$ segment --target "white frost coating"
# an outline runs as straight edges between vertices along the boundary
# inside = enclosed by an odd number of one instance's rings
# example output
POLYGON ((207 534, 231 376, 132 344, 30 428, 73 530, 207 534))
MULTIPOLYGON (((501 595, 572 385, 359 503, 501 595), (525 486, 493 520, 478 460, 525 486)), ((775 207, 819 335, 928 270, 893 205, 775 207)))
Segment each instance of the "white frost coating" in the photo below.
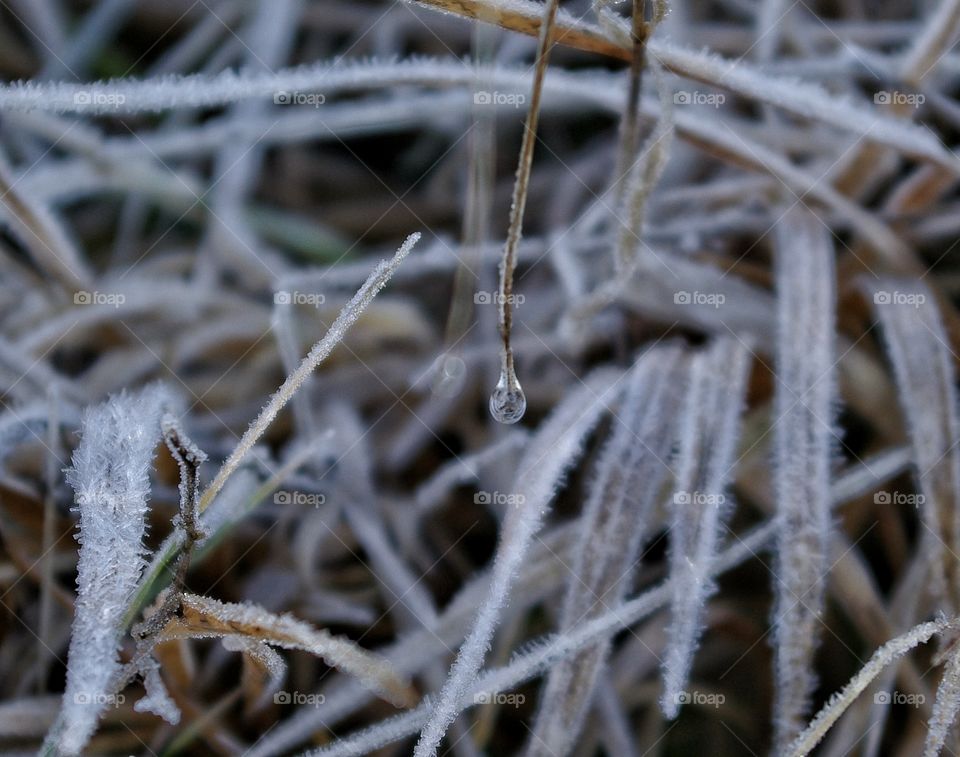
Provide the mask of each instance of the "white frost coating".
MULTIPOLYGON (((402 672, 411 675, 423 669, 444 652, 443 645, 452 646, 461 642, 465 632, 459 629, 465 626, 479 602, 488 579, 487 574, 481 574, 466 585, 443 611, 435 629, 423 629, 404 637, 380 650, 402 672)), ((249 757, 271 757, 287 753, 298 744, 308 741, 317 730, 338 723, 367 704, 369 700, 356 684, 349 683, 331 688, 322 712, 311 706, 304 707, 250 748, 249 757)), ((552 528, 555 540, 546 533, 543 544, 535 544, 528 556, 528 561, 514 592, 514 601, 532 604, 531 594, 518 595, 516 591, 533 590, 538 597, 543 597, 557 588, 548 576, 556 574, 540 572, 546 556, 554 552, 566 561, 571 547, 566 546, 579 522, 552 528)), ((669 581, 624 604, 624 615, 618 610, 604 614, 608 624, 600 632, 592 621, 584 625, 591 627, 588 643, 596 643, 606 635, 611 627, 625 627, 670 604, 669 581)), ((768 548, 775 534, 775 521, 766 523, 748 536, 732 540, 732 545, 718 555, 711 576, 726 570, 768 548)), ((538 657, 539 662, 528 657, 517 657, 516 662, 523 670, 514 677, 490 678, 491 673, 484 674, 474 690, 496 691, 515 686, 541 672, 555 663, 563 655, 548 653, 547 647, 540 647, 545 657, 538 657)), ((861 489, 863 476, 859 465, 837 478, 836 487, 841 494, 834 497, 834 507, 849 498, 868 492, 870 488, 861 489)), ((358 752, 352 752, 354 740, 346 736, 336 747, 321 751, 322 755, 369 754, 377 746, 358 752)), ((866 464, 880 476, 871 479, 871 485, 876 485, 895 475, 898 469, 876 464, 877 458, 869 458, 866 464)), ((408 730, 395 737, 399 738, 417 732, 427 720, 426 714, 408 730)), ((560 645, 566 650, 568 640, 565 634, 549 643, 560 645)), ((510 671, 520 670, 511 663, 510 671)))
POLYGON ((163 387, 152 386, 138 393, 118 395, 84 413, 81 441, 73 456, 73 466, 66 478, 75 491, 80 514, 79 532, 78 593, 68 658, 67 679, 60 724, 48 737, 63 754, 78 754, 89 740, 107 703, 111 680, 121 667, 117 658, 122 622, 129 600, 136 588, 144 563, 142 542, 149 489, 149 474, 160 433, 160 417, 173 398, 163 387))
POLYGON ((694 358, 687 404, 683 414, 676 492, 672 499, 672 524, 670 532, 670 560, 672 621, 664 663, 664 689, 660 705, 666 717, 673 720, 679 712, 682 693, 686 687, 702 628, 704 605, 715 589, 710 572, 725 519, 732 509, 726 502, 725 492, 734 467, 750 357, 748 350, 737 339, 718 339, 708 351, 699 354, 694 358))
MULTIPOLYGON (((451 649, 461 644, 476 614, 476 609, 487 592, 490 573, 488 569, 468 581, 446 606, 435 628, 418 630, 404 635, 379 651, 401 672, 410 675, 425 670, 451 649)), ((328 727, 364 707, 371 698, 352 681, 343 680, 330 684, 323 708, 303 707, 250 748, 248 757, 270 757, 287 753, 297 744, 307 740, 319 728, 328 727)), ((572 541, 575 522, 552 527, 531 547, 524 570, 520 572, 510 600, 524 605, 531 604, 544 598, 560 587, 560 562, 569 551, 569 545, 572 541)))
MULTIPOLYGON (((695 111, 677 110, 674 115, 676 132, 692 142, 735 155, 745 165, 755 166, 784 182, 798 196, 808 196, 833 209, 839 218, 848 220, 881 253, 897 258, 906 254, 906 247, 884 223, 813 173, 805 171, 774 150, 759 143, 740 129, 740 124, 695 111)), ((227 139, 260 139, 263 145, 331 136, 335 125, 330 122, 331 104, 323 121, 288 123, 289 116, 266 120, 251 119, 244 123, 212 121, 205 126, 172 134, 150 134, 126 140, 117 137, 108 149, 124 154, 139 154, 145 149, 159 156, 185 155, 214 150, 227 139)), ((327 95, 344 88, 378 88, 412 84, 472 87, 477 73, 461 61, 419 59, 385 63, 376 61, 332 66, 329 72, 315 74, 327 95)), ((544 86, 545 107, 578 104, 585 101, 617 114, 622 110, 622 80, 605 72, 571 73, 557 70, 549 73, 544 86)), ((526 87, 528 70, 498 66, 482 71, 492 86, 515 89, 526 87)), ((932 145, 924 153, 929 160, 960 173, 960 164, 942 148, 932 145)), ((418 260, 415 269, 443 267, 450 257, 445 250, 443 255, 418 260)), ((918 140, 905 138, 890 146, 909 155, 917 150, 918 140)), ((353 279, 352 263, 345 265, 323 283, 331 285, 344 273, 353 279)), ((644 118, 654 118, 658 112, 650 101, 642 103, 644 118)), ((344 124, 355 123, 356 115, 346 113, 344 124)), ((470 107, 470 97, 462 97, 460 109, 470 107)), ((873 139, 873 132, 862 137, 873 139)))
POLYGON ((881 109, 830 94, 820 86, 795 78, 769 75, 742 61, 727 59, 712 53, 690 50, 662 40, 650 40, 648 47, 649 54, 667 68, 686 77, 733 91, 749 99, 771 104, 799 116, 816 120, 901 150, 906 154, 932 160, 956 172, 958 163, 945 154, 933 133, 906 120, 885 115, 881 109))
POLYGON ((223 486, 226 481, 276 416, 307 378, 343 338, 349 329, 388 281, 396 269, 422 235, 417 231, 408 237, 389 261, 381 261, 354 296, 344 307, 324 337, 314 345, 295 371, 291 373, 253 421, 201 497, 200 512, 204 511, 223 486))
POLYGON ((833 725, 866 687, 889 665, 902 657, 919 644, 927 642, 933 635, 956 627, 957 621, 939 620, 918 625, 906 633, 888 642, 878 649, 871 658, 840 692, 833 695, 811 722, 789 747, 782 752, 790 757, 804 757, 816 746, 833 725))
MULTIPOLYGON (((474 68, 455 60, 456 72, 443 61, 417 59, 397 62, 368 61, 360 63, 324 62, 279 70, 275 75, 256 71, 224 71, 216 75, 167 76, 144 80, 121 79, 86 83, 52 82, 18 82, 0 85, 0 110, 35 110, 87 114, 111 114, 198 107, 213 107, 256 97, 269 98, 277 91, 323 91, 328 98, 343 90, 384 86, 386 82, 436 85, 450 82, 451 77, 468 84, 477 77, 474 68), (89 96, 77 99, 79 92, 89 96)), ((733 61, 710 53, 695 51, 653 38, 647 44, 647 53, 668 69, 687 78, 708 83, 784 109, 799 116, 818 120, 872 141, 883 143, 914 157, 931 160, 957 173, 960 163, 943 148, 931 132, 908 121, 888 116, 876 108, 835 97, 818 85, 796 79, 766 75, 743 61, 733 61)), ((529 82, 529 72, 519 79, 529 82)))
POLYGON ((960 647, 955 642, 953 647, 949 652, 940 683, 938 687, 932 715, 928 723, 928 730, 924 750, 924 757, 936 757, 941 753, 960 706, 960 647))
MULTIPOLYGON (((256 712, 270 701, 270 696, 280 688, 286 678, 287 666, 283 657, 267 644, 246 637, 236 636, 224 636, 221 641, 223 647, 229 651, 242 653, 266 674, 267 679, 259 696, 252 704, 251 710, 256 712)), ((244 676, 247 674, 245 665, 244 676)))
MULTIPOLYGON (((185 593, 181 598, 182 616, 173 618, 156 636, 158 641, 186 638, 220 638, 235 636, 287 649, 303 650, 323 658, 326 664, 356 677, 363 686, 397 706, 409 706, 412 702, 413 693, 408 683, 388 661, 367 651, 349 639, 334 636, 324 629, 318 629, 288 614, 274 614, 253 603, 227 603, 211 598, 185 593)), ((227 647, 240 648, 240 641, 227 641, 227 647)))
POLYGON ((920 87, 926 77, 932 74, 955 42, 960 21, 960 0, 943 0, 937 4, 937 10, 929 15, 921 32, 914 37, 911 47, 904 56, 899 73, 901 78, 913 86, 920 87))
MULTIPOLYGON (((622 603, 630 584, 640 542, 646 532, 664 482, 670 475, 671 423, 682 403, 684 364, 679 347, 675 346, 650 350, 640 358, 630 372, 622 404, 617 411, 610 437, 603 447, 578 529, 580 534, 573 556, 559 625, 563 632, 622 603)), ((559 757, 571 752, 592 702, 598 678, 608 658, 611 643, 608 639, 553 667, 545 683, 533 729, 526 748, 526 756, 559 757)))
POLYGON ((605 370, 590 377, 580 389, 568 395, 558 406, 533 438, 526 454, 519 464, 515 488, 521 505, 509 508, 501 529, 501 537, 494 560, 490 588, 479 609, 474 626, 463 643, 447 680, 438 696, 437 704, 422 732, 415 751, 415 757, 428 757, 435 754, 441 740, 458 713, 460 700, 480 669, 503 607, 506 602, 517 571, 564 474, 582 450, 583 439, 600 419, 615 395, 616 376, 605 370))
MULTIPOLYGON (((465 709, 474 703, 473 695, 477 693, 492 693, 512 689, 557 664, 560 660, 625 628, 629 627, 667 605, 669 600, 669 580, 620 605, 567 631, 550 637, 541 643, 530 645, 526 651, 516 654, 508 665, 485 672, 470 684, 459 704, 460 709, 465 709)), ((329 747, 309 752, 310 757, 341 757, 371 753, 376 749, 413 733, 426 721, 431 709, 429 699, 409 712, 365 729, 352 736, 347 736, 329 747)), ((772 523, 766 523, 732 544, 718 555, 711 569, 713 573, 722 573, 757 555, 759 551, 765 550, 775 531, 772 523)))
POLYGON ((364 757, 389 744, 415 733, 427 720, 431 712, 430 701, 427 699, 415 708, 405 713, 388 718, 376 724, 363 729, 347 738, 341 739, 326 748, 303 753, 300 757, 364 757))
POLYGON ((833 439, 835 298, 834 254, 829 231, 808 209, 799 206, 787 213, 777 227, 776 243, 777 321, 778 334, 775 367, 777 382, 774 407, 774 485, 780 523, 774 581, 776 597, 773 619, 777 692, 774 709, 775 751, 780 754, 803 728, 815 679, 811 667, 819 637, 832 527, 830 515, 830 463, 833 439))
POLYGON ((169 694, 160 674, 160 667, 158 662, 151 656, 144 661, 143 678, 146 695, 134 704, 134 711, 150 713, 162 718, 171 725, 179 724, 181 712, 169 694))
POLYGON ((932 292, 919 280, 882 279, 869 285, 898 388, 898 396, 907 420, 918 484, 924 497, 923 518, 926 528, 922 530, 923 553, 929 557, 932 578, 942 586, 946 576, 944 566, 949 566, 954 588, 960 587, 955 558, 947 549, 948 545, 955 552, 960 543, 960 452, 956 443, 960 433, 953 361, 948 339, 932 292))

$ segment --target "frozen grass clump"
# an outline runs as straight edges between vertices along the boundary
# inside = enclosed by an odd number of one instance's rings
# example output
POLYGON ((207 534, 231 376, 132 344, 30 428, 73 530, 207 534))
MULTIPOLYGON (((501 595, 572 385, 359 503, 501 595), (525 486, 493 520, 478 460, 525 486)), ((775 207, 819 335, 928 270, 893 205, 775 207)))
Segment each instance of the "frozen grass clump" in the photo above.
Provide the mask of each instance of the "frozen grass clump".
POLYGON ((717 590, 710 578, 711 567, 728 518, 733 509, 728 501, 728 486, 739 439, 742 406, 750 364, 749 353, 745 345, 729 339, 718 339, 710 349, 693 357, 679 434, 676 487, 668 507, 671 511, 670 554, 673 595, 671 606, 672 620, 664 663, 664 686, 661 705, 667 717, 675 719, 684 700, 694 656, 703 628, 703 614, 707 600, 717 590))
MULTIPOLYGON (((670 454, 669 418, 677 409, 683 378, 682 352, 675 346, 650 350, 640 358, 630 372, 612 432, 601 453, 582 518, 559 621, 561 631, 568 631, 575 625, 623 603, 639 544, 645 533, 663 483, 670 472, 665 462, 670 454)), ((566 754, 573 748, 602 676, 611 647, 607 640, 554 666, 547 677, 535 727, 527 746, 527 754, 566 754)))
POLYGON ((948 753, 960 700, 960 419, 957 394, 960 203, 960 2, 836 4, 574 0, 224 1, 213 4, 15 1, 0 19, 0 611, 0 753, 239 755, 543 755, 948 753))
POLYGON ((776 256, 778 348, 776 358, 777 383, 772 424, 775 438, 774 481, 780 527, 778 562, 773 574, 777 599, 773 618, 777 684, 775 718, 778 749, 784 749, 802 729, 816 681, 813 671, 813 657, 821 637, 826 578, 830 571, 829 552, 832 530, 830 507, 831 464, 835 442, 833 425, 836 357, 834 346, 835 293, 834 252, 827 228, 807 209, 795 208, 787 212, 778 227, 776 256))
POLYGON ((78 754, 83 749, 115 692, 110 688, 121 667, 118 656, 124 616, 144 566, 144 538, 153 459, 160 436, 160 417, 175 400, 167 388, 152 385, 141 392, 117 395, 83 414, 81 442, 73 456, 73 466, 67 473, 67 481, 74 489, 79 516, 80 553, 77 568, 77 599, 68 657, 67 682, 55 748, 66 754, 78 754))

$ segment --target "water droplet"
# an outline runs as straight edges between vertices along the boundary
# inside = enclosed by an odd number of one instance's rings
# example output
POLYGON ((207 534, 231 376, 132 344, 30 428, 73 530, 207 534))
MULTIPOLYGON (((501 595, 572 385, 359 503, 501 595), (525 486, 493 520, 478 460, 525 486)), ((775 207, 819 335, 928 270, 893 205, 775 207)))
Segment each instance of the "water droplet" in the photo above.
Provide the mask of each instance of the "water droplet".
POLYGON ((491 394, 489 403, 490 413, 496 421, 505 424, 512 424, 517 422, 523 417, 526 407, 526 399, 519 383, 512 371, 503 370, 495 390, 491 394))
POLYGON ((466 377, 466 365, 462 359, 454 355, 442 355, 438 361, 439 367, 434 376, 431 389, 434 396, 446 398, 453 397, 460 393, 464 385, 466 377))

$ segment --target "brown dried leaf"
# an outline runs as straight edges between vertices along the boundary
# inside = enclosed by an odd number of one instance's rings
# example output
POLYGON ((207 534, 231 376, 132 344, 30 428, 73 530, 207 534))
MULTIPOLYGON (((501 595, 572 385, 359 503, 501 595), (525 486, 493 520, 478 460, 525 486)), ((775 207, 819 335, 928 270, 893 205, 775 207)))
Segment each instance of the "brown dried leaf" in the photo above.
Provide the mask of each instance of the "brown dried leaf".
POLYGON ((367 688, 398 707, 410 707, 416 702, 416 694, 408 681, 399 675, 386 660, 362 648, 348 639, 337 637, 322 629, 318 629, 289 615, 277 615, 251 603, 225 603, 215 599, 186 594, 181 598, 181 615, 172 618, 155 639, 159 642, 179 638, 190 638, 239 636, 287 649, 298 649, 321 657, 326 664, 355 677, 367 688))

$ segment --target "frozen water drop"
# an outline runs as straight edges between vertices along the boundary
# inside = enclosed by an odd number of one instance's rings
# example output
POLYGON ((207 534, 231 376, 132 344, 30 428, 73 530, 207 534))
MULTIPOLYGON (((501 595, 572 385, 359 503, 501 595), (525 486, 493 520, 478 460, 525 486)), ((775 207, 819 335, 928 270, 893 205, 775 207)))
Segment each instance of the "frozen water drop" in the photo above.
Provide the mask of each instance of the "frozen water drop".
POLYGON ((463 388, 466 378, 466 365, 462 359, 454 355, 443 355, 439 361, 439 368, 435 373, 431 388, 434 396, 449 398, 458 395, 463 388))
POLYGON ((526 407, 526 400, 521 387, 515 376, 509 376, 504 370, 496 387, 490 397, 489 407, 491 414, 496 421, 505 424, 512 424, 517 422, 523 417, 526 407))

